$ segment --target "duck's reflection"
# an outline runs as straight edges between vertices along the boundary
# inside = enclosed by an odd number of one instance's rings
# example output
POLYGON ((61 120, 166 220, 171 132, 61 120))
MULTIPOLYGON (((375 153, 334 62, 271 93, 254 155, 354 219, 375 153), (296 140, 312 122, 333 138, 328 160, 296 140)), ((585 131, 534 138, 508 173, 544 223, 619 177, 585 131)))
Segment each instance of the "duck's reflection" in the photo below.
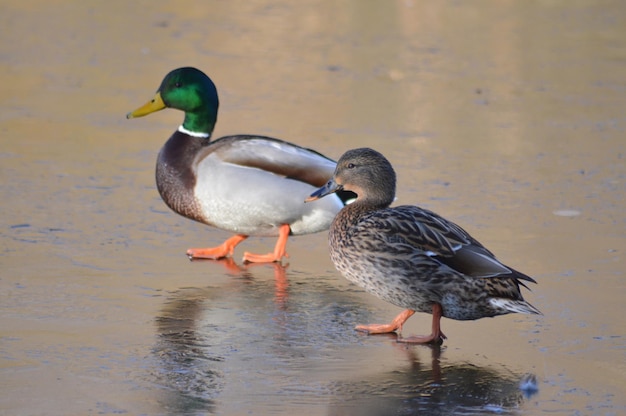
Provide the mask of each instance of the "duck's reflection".
POLYGON ((165 392, 159 401, 174 414, 194 414, 198 412, 213 412, 215 408, 215 399, 223 388, 224 377, 217 363, 223 361, 224 357, 215 352, 210 341, 206 337, 204 331, 198 331, 199 319, 206 307, 205 304, 210 296, 209 292, 194 291, 186 296, 170 300, 165 305, 160 316, 156 318, 158 340, 153 350, 159 361, 155 376, 157 384, 165 387, 165 392))
POLYGON ((523 399, 519 386, 520 376, 498 367, 481 368, 469 363, 447 363, 440 347, 419 347, 396 344, 390 336, 367 337, 352 330, 368 308, 357 293, 350 289, 338 290, 334 272, 325 277, 290 271, 280 264, 241 266, 226 261, 217 263, 218 270, 224 267, 231 278, 219 287, 181 289, 169 297, 156 320, 158 336, 154 349, 157 359, 156 382, 163 387, 161 401, 171 414, 210 413, 225 406, 231 412, 233 398, 239 401, 238 412, 284 409, 286 413, 310 410, 314 413, 375 415, 382 414, 481 414, 487 412, 506 413, 518 408, 523 399), (380 359, 392 370, 358 376, 369 363, 380 359))
MULTIPOLYGON (((228 284, 222 287, 188 288, 178 290, 167 299, 156 321, 158 340, 153 350, 160 364, 154 374, 157 383, 166 389, 160 400, 167 409, 177 414, 200 412, 213 412, 216 407, 216 399, 223 390, 229 370, 227 361, 242 352, 248 353, 247 344, 265 343, 264 348, 287 343, 284 333, 295 333, 289 328, 286 316, 298 312, 287 312, 289 305, 289 285, 287 277, 287 265, 275 263, 266 265, 254 264, 240 265, 230 259, 202 261, 216 265, 215 269, 232 277, 228 284), (271 272, 271 278, 255 279, 254 270, 262 275, 271 272)), ((273 350, 272 354, 281 357, 280 351, 273 350)), ((259 356, 265 353, 259 350, 259 356)))
POLYGON ((275 300, 277 305, 281 305, 284 307, 287 300, 288 289, 289 285, 286 272, 289 265, 276 262, 272 263, 246 263, 242 265, 236 263, 230 256, 219 260, 195 259, 192 261, 197 262, 208 262, 222 265, 227 273, 233 276, 243 279, 252 279, 253 277, 251 271, 255 268, 272 268, 274 273, 275 293, 275 300))
POLYGON ((442 357, 442 350, 440 346, 409 347, 404 346, 409 365, 405 367, 359 380, 336 383, 336 396, 328 414, 333 415, 439 415, 461 415, 506 414, 516 413, 524 399, 524 393, 520 388, 520 380, 525 378, 501 368, 478 367, 470 363, 460 363, 446 364, 442 357), (417 353, 426 353, 430 349, 430 362, 423 365, 417 357, 417 353))

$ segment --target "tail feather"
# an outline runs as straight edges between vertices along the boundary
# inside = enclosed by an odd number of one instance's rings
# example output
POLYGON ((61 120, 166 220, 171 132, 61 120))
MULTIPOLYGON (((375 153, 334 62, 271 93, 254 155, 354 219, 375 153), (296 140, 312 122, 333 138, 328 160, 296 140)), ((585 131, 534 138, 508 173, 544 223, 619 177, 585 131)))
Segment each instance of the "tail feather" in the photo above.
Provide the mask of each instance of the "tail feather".
POLYGON ((505 313, 515 313, 532 314, 543 315, 540 311, 529 303, 525 301, 521 300, 517 300, 502 298, 491 298, 490 303, 495 307, 502 310, 505 313))

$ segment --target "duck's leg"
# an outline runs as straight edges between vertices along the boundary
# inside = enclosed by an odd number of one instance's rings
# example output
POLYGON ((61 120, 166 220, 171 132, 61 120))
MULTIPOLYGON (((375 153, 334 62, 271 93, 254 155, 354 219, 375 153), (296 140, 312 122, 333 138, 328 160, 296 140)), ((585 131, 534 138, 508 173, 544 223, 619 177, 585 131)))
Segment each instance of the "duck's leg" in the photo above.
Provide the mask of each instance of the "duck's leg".
POLYGON ((288 224, 282 224, 279 229, 279 236, 273 252, 263 255, 246 252, 244 253, 243 260, 245 262, 256 263, 279 262, 281 261, 282 257, 288 257, 285 249, 286 245, 290 232, 290 228, 288 224))
POLYGON ((232 237, 231 237, 219 246, 212 248, 194 248, 188 249, 186 253, 190 260, 193 259, 218 259, 226 257, 233 254, 234 248, 249 236, 238 234, 232 237))
POLYGON ((442 308, 440 304, 436 303, 432 307, 432 313, 433 317, 432 322, 432 330, 430 335, 424 336, 413 336, 405 338, 398 338, 397 340, 398 342, 418 344, 425 344, 430 343, 441 344, 447 338, 441 330, 440 325, 440 320, 442 316, 442 308))
POLYGON ((356 330, 366 332, 369 334, 380 334, 394 332, 400 332, 405 321, 415 313, 415 311, 410 309, 406 309, 394 318, 390 324, 380 324, 358 325, 355 328, 356 330))

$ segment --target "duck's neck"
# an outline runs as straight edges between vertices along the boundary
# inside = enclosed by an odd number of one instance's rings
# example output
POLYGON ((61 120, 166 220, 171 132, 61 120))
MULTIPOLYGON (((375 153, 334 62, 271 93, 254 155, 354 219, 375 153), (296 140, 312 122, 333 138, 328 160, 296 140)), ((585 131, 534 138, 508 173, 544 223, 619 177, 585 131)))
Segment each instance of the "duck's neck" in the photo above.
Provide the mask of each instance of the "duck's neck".
POLYGON ((340 228, 349 228, 360 220, 360 218, 364 216, 370 212, 380 210, 388 207, 388 205, 372 205, 371 200, 370 202, 357 199, 357 200, 347 205, 342 209, 341 214, 336 216, 335 220, 340 228))
POLYGON ((362 213, 366 213, 371 211, 375 211, 387 208, 390 206, 393 201, 393 197, 390 199, 386 196, 379 198, 374 198, 370 197, 366 199, 362 198, 359 198, 351 204, 349 205, 355 212, 362 213))
POLYGON ((216 113, 205 107, 203 111, 185 112, 185 116, 184 121, 179 130, 195 137, 200 137, 209 138, 213 131, 216 121, 216 113))
POLYGON ((209 133, 205 133, 192 131, 185 128, 183 124, 178 127, 178 132, 180 132, 193 137, 203 139, 210 139, 211 134, 209 133))

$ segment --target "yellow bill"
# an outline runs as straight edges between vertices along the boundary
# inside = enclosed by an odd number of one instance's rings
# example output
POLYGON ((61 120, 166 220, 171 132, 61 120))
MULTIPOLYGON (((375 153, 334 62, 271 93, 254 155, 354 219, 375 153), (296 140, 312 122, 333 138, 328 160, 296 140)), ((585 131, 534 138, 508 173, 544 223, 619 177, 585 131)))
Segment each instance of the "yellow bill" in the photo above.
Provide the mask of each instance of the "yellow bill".
POLYGON ((158 91, 153 99, 142 106, 131 112, 127 113, 126 118, 128 119, 140 117, 147 115, 154 112, 159 111, 165 108, 166 106, 161 97, 160 91, 159 93, 158 91))

